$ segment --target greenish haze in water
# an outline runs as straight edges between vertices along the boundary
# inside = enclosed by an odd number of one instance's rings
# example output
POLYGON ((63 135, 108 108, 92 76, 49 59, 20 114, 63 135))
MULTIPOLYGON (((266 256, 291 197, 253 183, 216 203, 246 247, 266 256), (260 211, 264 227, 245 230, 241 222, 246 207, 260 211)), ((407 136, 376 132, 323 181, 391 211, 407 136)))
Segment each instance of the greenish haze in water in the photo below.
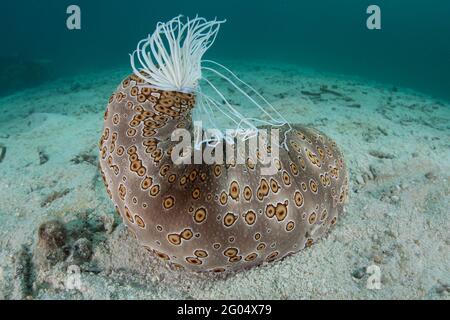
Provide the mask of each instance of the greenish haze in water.
POLYGON ((128 54, 133 51, 138 41, 153 31, 157 21, 165 21, 179 14, 190 16, 198 14, 207 18, 224 18, 228 20, 222 28, 215 44, 207 56, 218 60, 227 59, 263 60, 292 63, 319 70, 360 76, 398 86, 410 87, 446 99, 450 99, 450 2, 441 0, 395 0, 349 0, 343 1, 327 0, 313 1, 291 0, 246 0, 209 1, 163 0, 158 1, 80 0, 28 0, 2 2, 0 25, 2 44, 0 48, 0 94, 4 95, 49 78, 130 65, 128 54), (382 30, 367 30, 366 25, 366 9, 371 3, 381 7, 382 30), (66 9, 71 3, 81 7, 81 30, 71 31, 66 28, 66 9))

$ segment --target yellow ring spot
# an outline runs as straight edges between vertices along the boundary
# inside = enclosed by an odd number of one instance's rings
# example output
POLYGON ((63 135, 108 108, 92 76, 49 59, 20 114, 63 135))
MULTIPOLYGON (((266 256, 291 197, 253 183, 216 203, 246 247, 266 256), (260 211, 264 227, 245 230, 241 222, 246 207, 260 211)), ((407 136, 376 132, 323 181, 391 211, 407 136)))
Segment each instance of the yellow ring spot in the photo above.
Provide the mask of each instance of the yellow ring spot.
POLYGON ((145 223, 143 219, 139 215, 135 215, 135 220, 137 225, 141 228, 145 229, 145 223))
POLYGON ((168 240, 171 244, 176 245, 180 245, 181 243, 181 237, 177 234, 169 234, 168 236, 168 240))
POLYGON ((257 246, 257 250, 260 251, 264 249, 265 249, 266 245, 265 243, 261 243, 257 246))
POLYGON ((207 214, 205 209, 204 208, 200 208, 195 211, 194 218, 195 222, 200 223, 201 223, 206 220, 206 218, 207 214))
POLYGON ((164 199, 163 205, 165 209, 169 209, 173 207, 175 202, 175 201, 174 197, 170 196, 169 196, 164 199))
POLYGON ((174 183, 176 179, 176 174, 171 174, 168 178, 168 182, 170 183, 174 183))
POLYGON ((248 186, 247 185, 244 189, 244 199, 248 201, 250 201, 252 196, 252 192, 250 187, 248 186))
POLYGON ((293 230, 295 226, 295 223, 292 221, 291 221, 287 223, 286 227, 286 231, 288 231, 288 232, 293 230))
POLYGON ((200 190, 199 188, 195 188, 192 193, 192 198, 196 200, 199 199, 200 195, 200 190))
POLYGON ((186 229, 182 231, 181 236, 182 238, 186 240, 190 240, 192 238, 193 234, 191 230, 190 229, 186 229))
POLYGON ((267 217, 272 218, 275 214, 275 207, 271 204, 269 204, 266 208, 266 213, 267 217))
POLYGON ((194 251, 194 255, 198 257, 199 258, 204 258, 208 256, 208 254, 205 250, 199 249, 198 249, 194 251))
POLYGON ((223 254, 226 256, 230 258, 236 256, 238 252, 238 249, 236 248, 227 248, 224 252, 223 254))
POLYGON ((254 224, 256 220, 256 216, 255 212, 254 212, 250 210, 251 211, 248 211, 245 215, 245 220, 248 225, 252 225, 254 224))
POLYGON ((310 188, 313 193, 317 193, 318 189, 317 183, 312 179, 309 182, 309 184, 310 188))
POLYGON ((234 200, 238 199, 239 195, 239 184, 235 181, 233 181, 230 185, 230 191, 229 193, 230 195, 234 200))
POLYGON ((214 168, 214 174, 217 178, 218 177, 221 175, 222 170, 220 166, 221 165, 215 165, 214 168))
POLYGON ((201 265, 202 263, 203 262, 199 259, 195 257, 187 257, 186 260, 189 264, 197 265, 201 265))
POLYGON ((222 192, 220 196, 220 199, 219 200, 222 205, 225 205, 227 203, 228 197, 226 193, 224 192, 222 192))
POLYGON ((297 207, 302 207, 304 203, 304 198, 301 192, 300 191, 296 191, 295 195, 294 196, 294 200, 297 207))
POLYGON ((154 185, 150 190, 150 194, 151 196, 155 196, 158 195, 158 194, 160 190, 160 189, 159 185, 154 185))
POLYGON ((311 225, 315 223, 317 219, 317 214, 314 212, 312 212, 309 217, 308 220, 309 224, 311 224, 311 225))
POLYGON ((251 261, 255 260, 258 255, 256 254, 258 253, 252 253, 248 255, 243 259, 246 261, 251 261))
POLYGON ((283 204, 278 204, 276 208, 276 210, 275 214, 277 218, 278 221, 282 221, 286 218, 287 214, 287 206, 283 204))
POLYGON ((230 227, 234 224, 237 219, 235 215, 232 213, 227 213, 224 218, 224 225, 228 227, 230 227))

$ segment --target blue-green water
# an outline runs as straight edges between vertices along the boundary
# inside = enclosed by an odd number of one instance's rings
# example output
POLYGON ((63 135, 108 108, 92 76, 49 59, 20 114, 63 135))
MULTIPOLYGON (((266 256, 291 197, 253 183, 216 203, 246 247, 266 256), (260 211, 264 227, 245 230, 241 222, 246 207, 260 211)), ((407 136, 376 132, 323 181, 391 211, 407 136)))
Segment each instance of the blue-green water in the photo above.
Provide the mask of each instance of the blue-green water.
POLYGON ((258 1, 229 0, 225 1, 203 1, 167 0, 163 1, 73 0, 10 1, 2 3, 0 25, 2 44, 0 48, 2 91, 18 90, 24 86, 37 83, 47 77, 63 76, 69 73, 80 73, 129 64, 128 54, 133 51, 138 41, 154 30, 156 21, 165 21, 181 13, 190 16, 197 14, 209 18, 218 17, 227 19, 213 48, 208 52, 208 56, 218 59, 260 59, 293 63, 320 70, 361 76, 394 85, 410 87, 446 99, 450 98, 450 2, 439 0, 424 1, 414 0, 381 1, 353 0, 339 1, 331 0, 309 1, 296 0, 258 1), (372 3, 381 7, 382 30, 367 30, 366 25, 366 9, 372 3), (81 30, 71 31, 66 28, 66 9, 72 3, 81 7, 81 30), (13 76, 14 68, 9 65, 19 63, 19 68, 14 85, 4 83, 13 76), (35 61, 44 62, 44 67, 35 69, 23 62, 35 61), (26 74, 22 69, 30 69, 26 74))

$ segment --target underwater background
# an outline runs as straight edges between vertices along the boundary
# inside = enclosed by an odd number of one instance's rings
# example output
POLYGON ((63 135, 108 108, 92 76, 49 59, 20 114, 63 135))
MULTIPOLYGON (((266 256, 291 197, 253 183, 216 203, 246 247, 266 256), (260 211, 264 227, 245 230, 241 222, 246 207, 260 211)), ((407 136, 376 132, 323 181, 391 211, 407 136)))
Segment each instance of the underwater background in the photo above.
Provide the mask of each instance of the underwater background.
MULTIPOLYGON (((189 16, 199 15, 208 18, 228 19, 228 23, 221 28, 220 36, 211 50, 207 53, 207 58, 222 59, 267 60, 287 62, 330 72, 359 75, 400 86, 412 87, 446 99, 450 99, 450 2, 438 0, 425 1, 417 0, 378 1, 358 0, 335 1, 331 0, 312 1, 274 0, 248 1, 233 0, 227 1, 182 0, 158 1, 80 0, 76 1, 62 0, 23 1, 9 1, 2 4, 2 18, 0 22, 2 33, 2 43, 0 54, 2 69, 11 62, 10 57, 16 62, 37 60, 46 63, 42 75, 55 77, 73 73, 80 73, 115 66, 129 66, 128 54, 134 50, 137 42, 153 30, 156 22, 168 20, 178 14, 189 16), (79 4, 82 14, 82 29, 74 31, 65 28, 66 8, 71 4, 79 4), (371 3, 381 6, 382 30, 368 30, 365 25, 367 17, 366 9, 371 3)), ((22 75, 15 88, 19 89, 21 84, 41 80, 32 71, 22 75)), ((3 78, 0 92, 9 89, 8 81, 3 78)))
MULTIPOLYGON (((1 2, 0 18, 0 299, 366 299, 449 299, 450 293, 450 9, 450 1, 388 0, 305 1, 301 0, 154 1, 84 0, 24 0, 1 2), (106 192, 99 169, 99 139, 103 130, 104 113, 110 97, 122 80, 131 73, 129 54, 134 51, 138 42, 154 31, 157 21, 167 21, 179 14, 227 20, 205 57, 224 64, 263 95, 289 121, 318 129, 334 140, 343 154, 349 175, 349 192, 344 214, 329 234, 312 246, 282 260, 234 274, 196 274, 173 269, 140 246, 122 222, 106 192), (73 3, 81 7, 81 30, 67 30, 67 7, 73 3), (367 30, 367 7, 373 3, 381 8, 381 30, 367 30), (374 276, 381 287, 373 288, 374 276)), ((261 112, 220 82, 220 89, 249 116, 261 116, 261 112)), ((213 117, 219 123, 225 123, 226 118, 218 112, 213 117)))

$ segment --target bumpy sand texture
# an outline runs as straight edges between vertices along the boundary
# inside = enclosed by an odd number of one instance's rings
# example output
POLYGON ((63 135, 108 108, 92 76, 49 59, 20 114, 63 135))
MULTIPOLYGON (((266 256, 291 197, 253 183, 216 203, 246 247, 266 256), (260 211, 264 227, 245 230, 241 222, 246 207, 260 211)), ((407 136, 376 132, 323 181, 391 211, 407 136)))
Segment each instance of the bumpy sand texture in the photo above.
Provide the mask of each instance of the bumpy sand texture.
POLYGON ((255 85, 290 121, 316 127, 335 140, 345 156, 350 173, 350 188, 347 212, 330 235, 310 248, 281 261, 228 276, 211 276, 170 270, 160 261, 138 245, 122 224, 104 190, 97 166, 97 140, 101 133, 103 112, 110 94, 129 70, 119 70, 63 80, 0 99, 0 298, 73 298, 137 299, 150 298, 260 298, 264 299, 325 298, 448 298, 450 289, 449 211, 450 207, 450 104, 415 92, 347 77, 326 75, 287 65, 261 65, 230 65, 246 81, 255 85), (366 271, 368 266, 378 266, 381 277, 381 290, 367 289, 370 276, 366 271))

